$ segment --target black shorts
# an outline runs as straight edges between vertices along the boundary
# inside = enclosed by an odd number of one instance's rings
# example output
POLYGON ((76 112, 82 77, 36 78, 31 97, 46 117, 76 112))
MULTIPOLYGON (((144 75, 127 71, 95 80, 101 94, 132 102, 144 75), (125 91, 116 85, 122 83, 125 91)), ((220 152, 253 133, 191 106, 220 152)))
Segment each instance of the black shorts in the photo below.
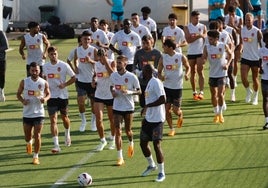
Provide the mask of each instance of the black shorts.
POLYGON ((123 111, 113 110, 113 114, 121 115, 121 116, 125 117, 125 115, 133 114, 135 112, 133 111, 123 111))
POLYGON ((113 99, 104 99, 96 98, 95 96, 94 101, 94 102, 101 103, 102 103, 107 106, 113 106, 113 99))
POLYGON ((249 60, 242 58, 241 60, 241 64, 244 64, 249 66, 250 67, 260 67, 260 61, 258 60, 255 61, 249 60))
POLYGON ((61 114, 66 115, 68 114, 68 99, 54 98, 50 98, 47 102, 47 106, 48 114, 51 115, 55 114, 58 111, 60 111, 61 114))
POLYGON ((139 103, 142 108, 144 108, 145 104, 145 94, 146 84, 145 86, 143 85, 139 85, 141 86, 141 90, 142 92, 140 96, 139 94, 139 103))
POLYGON ((149 141, 162 140, 163 134, 163 128, 164 122, 159 122, 153 123, 149 122, 145 119, 143 119, 142 124, 141 130, 140 133, 140 140, 145 141, 149 141))
POLYGON ((166 95, 166 103, 169 103, 174 105, 178 107, 182 106, 181 105, 182 95, 182 89, 174 89, 164 88, 166 95))
POLYGON ((188 60, 196 59, 202 57, 202 54, 198 54, 190 55, 188 54, 187 56, 188 60))
POLYGON ((31 118, 23 117, 23 123, 24 125, 33 126, 43 125, 44 123, 44 117, 39 117, 31 118))
POLYGON ((87 83, 81 82, 77 80, 76 80, 75 84, 78 97, 79 96, 95 97, 94 96, 94 94, 96 89, 92 87, 91 83, 87 83))
POLYGON ((209 86, 212 87, 220 87, 218 86, 226 85, 226 77, 222 77, 218 78, 209 78, 209 86))
POLYGON ((265 80, 261 79, 261 87, 263 92, 268 92, 268 80, 265 80))

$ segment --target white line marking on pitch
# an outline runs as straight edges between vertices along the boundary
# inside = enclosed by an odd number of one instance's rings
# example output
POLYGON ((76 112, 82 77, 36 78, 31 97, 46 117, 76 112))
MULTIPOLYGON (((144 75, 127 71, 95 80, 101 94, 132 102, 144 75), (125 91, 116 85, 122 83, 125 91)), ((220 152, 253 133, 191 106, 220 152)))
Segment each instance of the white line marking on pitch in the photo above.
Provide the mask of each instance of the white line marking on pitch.
POLYGON ((52 188, 56 188, 59 186, 57 185, 62 185, 67 184, 64 181, 73 174, 76 170, 80 168, 80 166, 86 163, 86 161, 87 161, 96 153, 93 151, 91 151, 74 166, 68 171, 67 172, 67 173, 55 182, 53 186, 50 187, 52 188))
MULTIPOLYGON (((55 182, 54 185, 51 186, 51 188, 57 188, 58 186, 59 185, 63 185, 67 183, 63 182, 72 175, 76 170, 80 168, 80 166, 86 163, 86 161, 87 161, 97 152, 94 152, 94 150, 90 152, 83 158, 74 166, 68 171, 67 172, 67 173, 55 182)), ((140 112, 135 112, 134 115, 138 115, 139 113, 140 112)))

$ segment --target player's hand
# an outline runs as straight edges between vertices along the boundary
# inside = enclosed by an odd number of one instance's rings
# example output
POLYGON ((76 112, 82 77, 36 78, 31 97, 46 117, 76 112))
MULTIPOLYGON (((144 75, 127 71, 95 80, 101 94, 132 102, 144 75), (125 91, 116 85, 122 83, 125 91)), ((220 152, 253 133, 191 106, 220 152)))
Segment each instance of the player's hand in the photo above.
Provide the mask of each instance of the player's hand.
POLYGON ((30 102, 30 100, 28 99, 23 99, 22 104, 24 105, 28 105, 30 102))
POLYGON ((21 56, 24 61, 26 58, 25 54, 24 54, 21 56))

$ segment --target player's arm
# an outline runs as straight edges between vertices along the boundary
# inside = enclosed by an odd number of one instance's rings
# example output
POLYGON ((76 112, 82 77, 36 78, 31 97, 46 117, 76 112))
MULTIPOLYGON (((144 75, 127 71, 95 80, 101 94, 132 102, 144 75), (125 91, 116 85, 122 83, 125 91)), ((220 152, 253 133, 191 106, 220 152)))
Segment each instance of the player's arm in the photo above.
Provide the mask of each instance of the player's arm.
POLYGON ((226 57, 227 62, 224 66, 223 64, 223 69, 226 70, 227 70, 232 60, 232 49, 230 49, 230 48, 226 43, 225 47, 226 57))
POLYGON ((185 38, 187 43, 191 43, 195 41, 200 38, 202 38, 202 35, 198 34, 194 35, 191 35, 187 26, 184 27, 185 38))
POLYGON ((189 77, 190 73, 190 66, 188 60, 184 54, 182 57, 182 61, 183 65, 185 68, 185 80, 188 80, 190 76, 189 77))
POLYGON ((262 47, 262 41, 261 43, 263 36, 261 30, 258 30, 257 36, 258 42, 260 47, 262 47))
POLYGON ((155 47, 157 39, 157 32, 155 31, 151 31, 151 34, 153 38, 154 42, 153 43, 153 47, 155 47))
POLYGON ((114 99, 116 96, 117 98, 118 94, 116 91, 114 86, 110 86, 110 90, 114 99))
POLYGON ((207 50, 207 46, 205 45, 203 50, 202 59, 204 65, 207 60, 208 55, 207 50))
POLYGON ((43 54, 43 59, 46 59, 47 54, 47 50, 50 45, 50 43, 46 36, 44 34, 42 38, 43 40, 44 46, 45 46, 43 54))
POLYGON ((163 67, 164 69, 163 62, 163 58, 162 56, 159 60, 157 69, 158 71, 158 78, 163 81, 164 80, 164 76, 162 75, 163 67))
POLYGON ((109 47, 112 51, 117 53, 118 55, 122 55, 122 54, 121 50, 116 49, 113 44, 110 43, 109 47))
POLYGON ((164 104, 165 104, 166 100, 165 96, 163 95, 161 95, 157 100, 153 102, 146 105, 145 108, 158 106, 164 104))
POLYGON ((96 62, 97 60, 98 62, 97 50, 95 47, 94 51, 94 55, 93 60, 90 56, 86 56, 86 62, 90 63, 91 64, 95 64, 96 62))
POLYGON ((74 71, 77 75, 79 73, 78 68, 78 58, 77 53, 77 49, 76 47, 74 54, 74 58, 73 63, 74 67, 74 71))
POLYGON ((254 9, 250 1, 251 0, 246 0, 248 5, 249 10, 253 10, 254 9))
POLYGON ((111 0, 106 0, 106 1, 110 6, 114 6, 113 5, 110 1, 111 0))
POLYGON ((24 105, 27 105, 28 103, 28 101, 23 99, 25 98, 22 97, 22 95, 24 88, 24 80, 21 80, 21 81, 18 88, 17 93, 16 95, 18 100, 24 105))
POLYGON ((72 84, 76 81, 76 79, 75 75, 71 77, 67 82, 63 83, 58 86, 61 90, 62 89, 72 84))
POLYGON ((104 62, 105 67, 109 75, 111 75, 115 70, 115 61, 114 61, 110 64, 109 64, 107 56, 104 55, 100 57, 100 61, 104 62))
POLYGON ((51 95, 48 82, 45 83, 44 94, 45 94, 44 98, 42 98, 39 100, 43 103, 47 102, 50 98, 51 96, 51 95))
POLYGON ((26 58, 24 51, 24 47, 26 46, 25 38, 23 37, 22 36, 21 42, 19 48, 19 52, 23 60, 27 59, 26 58))
POLYGON ((183 35, 183 39, 178 43, 177 42, 176 47, 184 47, 188 45, 187 40, 186 42, 185 36, 183 32, 183 29, 182 31, 183 35))

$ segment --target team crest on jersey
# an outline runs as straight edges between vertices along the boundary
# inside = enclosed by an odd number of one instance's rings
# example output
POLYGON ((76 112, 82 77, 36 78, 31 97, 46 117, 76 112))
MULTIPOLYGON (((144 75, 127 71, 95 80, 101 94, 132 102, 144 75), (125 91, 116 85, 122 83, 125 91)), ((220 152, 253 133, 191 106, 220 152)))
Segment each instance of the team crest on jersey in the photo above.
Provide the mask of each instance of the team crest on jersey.
POLYGON ((224 42, 224 38, 221 38, 221 41, 224 42))
POLYGON ((177 32, 174 32, 175 37, 177 34, 177 32))
POLYGON ((99 40, 100 36, 99 35, 96 36, 99 40))
POLYGON ((201 28, 198 28, 198 31, 201 32, 201 28))
POLYGON ((251 35, 253 38, 255 34, 253 33, 251 35))
POLYGON ((175 63, 178 63, 180 61, 177 59, 175 59, 175 63))
POLYGON ((131 36, 131 40, 134 40, 133 36, 132 38, 131 36))
POLYGON ((61 67, 58 67, 57 70, 59 73, 61 71, 61 67))
POLYGON ((222 52, 222 48, 219 48, 219 52, 222 52))
POLYGON ((138 31, 140 35, 142 32, 141 30, 138 31))
POLYGON ((38 87, 39 90, 43 89, 42 88, 41 84, 39 84, 38 87))
POLYGON ((37 42, 40 43, 40 39, 37 39, 37 42))
POLYGON ((125 78, 124 82, 125 80, 125 83, 128 83, 128 78, 125 78))
POLYGON ((91 56, 91 52, 90 53, 89 51, 88 56, 91 56))
POLYGON ((147 25, 150 25, 150 22, 148 20, 147 25))

